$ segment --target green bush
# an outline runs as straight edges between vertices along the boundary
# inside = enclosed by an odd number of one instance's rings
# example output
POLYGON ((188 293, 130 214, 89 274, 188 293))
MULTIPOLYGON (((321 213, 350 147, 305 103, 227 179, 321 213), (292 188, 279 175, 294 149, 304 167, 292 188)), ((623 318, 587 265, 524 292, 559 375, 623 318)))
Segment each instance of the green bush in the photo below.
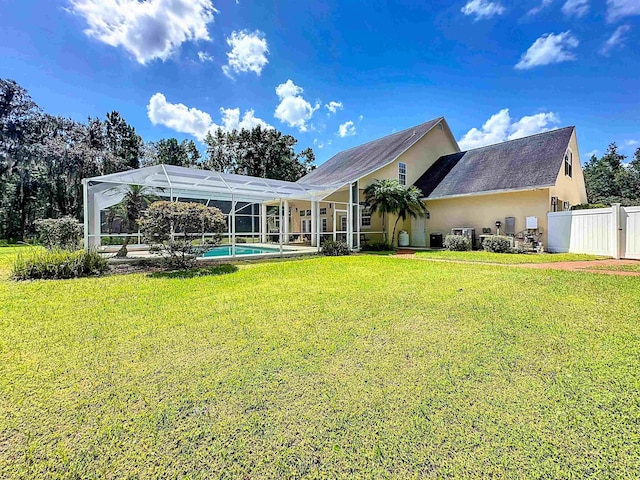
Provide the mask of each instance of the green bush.
POLYGON ((51 251, 43 250, 33 250, 26 254, 19 254, 13 265, 12 272, 13 279, 18 281, 27 280, 52 279, 68 279, 103 274, 107 269, 107 260, 95 251, 86 252, 82 251, 55 250, 51 251))
POLYGON ((471 239, 466 236, 458 235, 447 235, 444 242, 444 246, 447 250, 454 251, 467 251, 472 250, 471 239))
POLYGON ((350 254, 349 246, 345 242, 329 240, 324 242, 322 246, 321 253, 327 256, 342 256, 350 254))
POLYGON ((510 237, 495 235, 484 237, 482 245, 486 252, 497 253, 511 253, 512 251, 511 241, 510 237))
POLYGON ((83 234, 83 225, 74 218, 69 216, 65 216, 57 219, 40 219, 35 221, 35 228, 38 235, 38 240, 49 250, 63 249, 64 250, 75 250, 81 247, 81 238, 83 234))
POLYGON ((138 221, 145 242, 152 245, 151 252, 162 256, 169 267, 181 269, 192 267, 196 262, 196 257, 211 247, 220 244, 221 234, 225 231, 227 224, 221 211, 215 207, 208 207, 199 203, 158 201, 150 205, 138 221), (209 238, 201 245, 196 244, 205 232, 212 232, 216 234, 214 238, 209 238))
POLYGON ((377 252, 384 251, 394 251, 395 247, 389 243, 383 242, 375 242, 377 243, 363 244, 361 247, 361 251, 377 252))
POLYGON ((594 209, 603 208, 607 208, 610 206, 603 204, 591 204, 587 203, 585 204, 581 204, 575 205, 571 207, 571 210, 579 210, 594 209))

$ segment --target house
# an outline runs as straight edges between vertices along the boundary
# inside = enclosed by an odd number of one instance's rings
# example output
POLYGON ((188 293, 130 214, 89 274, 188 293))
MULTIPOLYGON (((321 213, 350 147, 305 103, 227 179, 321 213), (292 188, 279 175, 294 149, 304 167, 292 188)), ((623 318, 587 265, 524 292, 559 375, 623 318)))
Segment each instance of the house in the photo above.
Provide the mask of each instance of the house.
MULTIPOLYGON (((499 224, 504 232, 516 235, 526 231, 547 244, 547 212, 569 209, 573 205, 587 202, 575 128, 568 127, 494 145, 462 152, 445 119, 441 117, 339 153, 296 182, 291 182, 167 165, 160 165, 84 179, 85 248, 97 248, 112 234, 105 227, 105 211, 122 200, 128 184, 145 186, 157 195, 174 201, 183 200, 197 201, 220 208, 229 225, 222 241, 232 246, 220 248, 223 255, 239 255, 236 243, 279 244, 277 252, 314 251, 327 239, 344 240, 355 251, 366 242, 399 241, 388 237, 397 219, 393 216, 371 215, 365 204, 364 189, 378 179, 396 179, 404 186, 416 185, 422 191, 429 213, 427 218, 400 220, 397 231, 408 231, 410 245, 416 247, 436 246, 438 239, 457 228, 475 229, 476 234, 495 233, 499 224)), ((265 254, 274 253, 273 246, 265 245, 252 250, 263 248, 265 254)))
POLYGON ((429 211, 428 218, 400 220, 398 230, 408 231, 411 247, 429 247, 432 234, 446 235, 454 228, 473 228, 478 236, 483 233, 497 233, 496 222, 500 222, 501 233, 519 234, 526 231, 536 233, 539 240, 546 244, 547 212, 566 210, 587 200, 576 135, 575 127, 568 127, 467 151, 461 151, 445 119, 441 117, 339 153, 297 182, 301 184, 339 184, 347 185, 313 205, 309 202, 292 202, 287 205, 291 238, 296 241, 298 232, 314 245, 317 241, 311 233, 320 230, 320 238, 353 239, 349 243, 357 248, 362 241, 375 242, 387 239, 396 219, 369 215, 364 205, 363 190, 377 179, 396 179, 403 185, 415 185, 422 191, 429 211))

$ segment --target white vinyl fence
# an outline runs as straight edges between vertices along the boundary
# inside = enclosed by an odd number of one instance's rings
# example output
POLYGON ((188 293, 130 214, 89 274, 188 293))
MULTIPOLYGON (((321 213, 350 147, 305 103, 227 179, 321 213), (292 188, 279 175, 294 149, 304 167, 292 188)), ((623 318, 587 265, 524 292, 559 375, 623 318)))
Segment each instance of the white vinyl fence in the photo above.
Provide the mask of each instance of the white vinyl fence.
POLYGON ((615 203, 612 207, 608 208, 548 213, 548 251, 553 252, 565 252, 603 255, 620 258, 640 259, 640 207, 622 207, 615 203))

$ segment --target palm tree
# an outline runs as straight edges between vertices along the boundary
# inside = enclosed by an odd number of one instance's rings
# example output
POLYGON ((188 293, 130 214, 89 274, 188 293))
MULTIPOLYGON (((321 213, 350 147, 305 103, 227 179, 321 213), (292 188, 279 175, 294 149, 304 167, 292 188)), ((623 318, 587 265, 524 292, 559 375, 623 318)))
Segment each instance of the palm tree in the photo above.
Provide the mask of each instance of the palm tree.
POLYGON ((416 218, 426 216, 428 212, 426 205, 421 199, 422 193, 417 187, 413 186, 406 188, 399 184, 398 180, 385 179, 381 180, 377 180, 365 188, 364 192, 366 204, 370 210, 371 214, 378 212, 382 214, 383 220, 383 230, 385 227, 385 215, 388 214, 398 215, 394 225, 391 243, 394 242, 397 225, 400 219, 404 220, 408 217, 416 218))
MULTIPOLYGON (((122 224, 127 234, 132 234, 137 227, 137 221, 145 209, 156 197, 150 193, 147 188, 139 185, 129 185, 121 202, 115 207, 122 219, 122 224)), ((122 258, 126 257, 128 252, 127 247, 130 240, 129 236, 125 237, 122 246, 117 253, 116 257, 122 258)))

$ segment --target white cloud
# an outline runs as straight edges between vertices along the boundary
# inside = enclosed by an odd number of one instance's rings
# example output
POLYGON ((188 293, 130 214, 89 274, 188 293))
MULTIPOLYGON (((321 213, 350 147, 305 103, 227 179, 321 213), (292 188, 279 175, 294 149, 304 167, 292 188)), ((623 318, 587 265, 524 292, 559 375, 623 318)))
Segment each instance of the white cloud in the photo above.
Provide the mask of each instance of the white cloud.
POLYGON ((360 114, 362 115, 359 115, 358 119, 359 123, 360 121, 361 123, 364 118, 364 115, 360 114))
POLYGON ((638 145, 640 145, 640 141, 632 139, 625 141, 625 146, 630 147, 634 147, 638 145))
POLYGON ((205 52, 201 51, 197 52, 198 58, 202 63, 213 61, 214 59, 214 57, 205 52))
POLYGON ((552 112, 541 113, 529 116, 525 116, 516 121, 512 120, 508 109, 504 109, 499 112, 488 119, 484 124, 481 129, 473 128, 466 133, 458 142, 462 150, 466 150, 524 137, 549 130, 551 126, 559 123, 559 118, 557 114, 552 112))
POLYGON ((475 16, 475 20, 488 19, 496 15, 502 15, 505 11, 504 6, 498 2, 493 2, 485 0, 470 0, 460 11, 467 16, 471 15, 475 16))
POLYGON ((611 23, 628 16, 640 15, 640 1, 636 0, 607 0, 607 20, 611 23))
POLYGON ((312 117, 314 112, 321 106, 317 102, 314 107, 306 100, 302 97, 303 89, 295 84, 289 79, 286 83, 281 84, 276 87, 276 95, 280 98, 280 102, 275 111, 275 118, 292 127, 296 127, 301 132, 309 131, 307 123, 312 117))
POLYGON ((537 39, 529 49, 522 56, 515 68, 521 70, 530 69, 539 66, 575 60, 575 54, 569 50, 576 48, 580 42, 572 35, 570 30, 556 35, 552 33, 544 35, 537 39))
POLYGON ((597 149, 595 150, 593 150, 587 153, 586 158, 590 159, 593 156, 597 156, 599 152, 597 149))
POLYGON ((231 48, 231 51, 227 53, 228 60, 228 64, 222 67, 223 71, 227 76, 231 77, 233 72, 238 73, 245 72, 253 72, 257 75, 260 75, 263 69, 268 63, 267 54, 269 53, 267 41, 264 34, 258 30, 251 32, 246 30, 242 31, 234 31, 229 38, 226 39, 227 43, 231 48))
POLYGON ((618 46, 623 46, 625 39, 625 34, 631 29, 630 25, 622 25, 616 29, 616 30, 606 42, 600 50, 601 55, 609 56, 611 50, 618 46))
MULTIPOLYGON (((240 108, 230 109, 225 109, 221 108, 220 110, 222 117, 222 124, 221 128, 226 131, 249 129, 249 130, 257 126, 260 126, 264 128, 274 128, 269 124, 259 118, 255 117, 254 109, 246 110, 243 115, 241 120, 240 117, 240 108)), ((214 130, 218 128, 218 125, 213 125, 214 130)))
POLYGON ((142 2, 138 0, 70 0, 70 12, 84 17, 88 25, 84 33, 108 45, 115 47, 122 47, 134 56, 139 63, 144 64, 155 59, 165 60, 178 50, 181 44, 185 42, 210 39, 206 25, 213 21, 213 16, 216 11, 210 0, 149 0, 142 2))
POLYGON ((338 135, 342 138, 349 136, 353 136, 356 135, 356 129, 353 121, 348 121, 340 125, 338 131, 338 135))
POLYGON ((539 6, 532 9, 527 13, 530 15, 535 15, 542 11, 542 10, 546 8, 553 3, 554 0, 542 0, 542 2, 539 6))
POLYGON ((250 129, 258 125, 268 128, 273 128, 261 119, 255 116, 254 110, 247 110, 240 119, 240 108, 232 109, 220 109, 222 125, 214 123, 212 117, 207 113, 195 108, 190 108, 183 104, 174 104, 167 102, 166 97, 161 93, 156 93, 150 99, 147 109, 149 118, 154 125, 162 125, 181 133, 189 134, 201 140, 205 137, 208 131, 220 128, 226 131, 245 128, 250 129))
POLYGON ((563 6, 562 11, 565 15, 570 16, 575 16, 579 18, 587 14, 590 7, 589 0, 567 0, 563 6))
POLYGON ((325 105, 325 106, 329 111, 331 113, 336 113, 338 109, 339 110, 343 110, 343 106, 342 102, 332 101, 325 105))

